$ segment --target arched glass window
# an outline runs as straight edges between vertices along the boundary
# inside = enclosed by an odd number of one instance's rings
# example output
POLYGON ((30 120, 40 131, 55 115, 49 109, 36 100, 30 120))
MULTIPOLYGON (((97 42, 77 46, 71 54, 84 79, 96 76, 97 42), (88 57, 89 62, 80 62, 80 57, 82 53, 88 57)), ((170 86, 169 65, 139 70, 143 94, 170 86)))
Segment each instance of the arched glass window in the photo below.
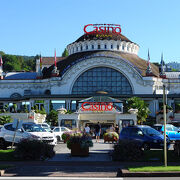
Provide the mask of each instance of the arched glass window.
POLYGON ((72 94, 80 94, 78 95, 85 94, 96 94, 98 90, 99 91, 104 91, 108 93, 109 94, 132 94, 132 88, 128 80, 123 74, 116 70, 111 68, 105 67, 97 67, 88 70, 80 75, 74 84, 72 91, 72 94))

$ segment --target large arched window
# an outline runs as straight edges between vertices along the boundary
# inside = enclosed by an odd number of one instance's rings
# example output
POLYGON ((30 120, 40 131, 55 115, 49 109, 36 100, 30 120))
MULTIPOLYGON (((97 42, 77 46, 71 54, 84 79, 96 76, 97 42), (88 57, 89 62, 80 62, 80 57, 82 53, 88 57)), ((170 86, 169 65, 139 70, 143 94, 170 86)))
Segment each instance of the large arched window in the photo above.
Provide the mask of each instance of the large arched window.
POLYGON ((80 75, 74 84, 72 91, 72 94, 79 94, 77 95, 86 94, 96 94, 97 91, 104 91, 108 93, 109 94, 132 94, 132 88, 129 82, 125 76, 121 73, 114 69, 106 67, 97 67, 88 70, 80 75))

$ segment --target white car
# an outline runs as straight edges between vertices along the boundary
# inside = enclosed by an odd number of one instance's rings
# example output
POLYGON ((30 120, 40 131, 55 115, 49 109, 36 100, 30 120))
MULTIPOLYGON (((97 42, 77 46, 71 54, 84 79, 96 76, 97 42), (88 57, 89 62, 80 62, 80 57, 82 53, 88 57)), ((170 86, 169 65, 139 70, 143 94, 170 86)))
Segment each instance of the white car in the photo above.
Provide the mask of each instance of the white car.
MULTIPOLYGON (((21 140, 26 139, 32 139, 41 140, 44 142, 46 142, 52 145, 56 145, 57 143, 57 139, 53 133, 49 132, 47 132, 42 128, 38 125, 34 123, 23 123, 22 126, 22 128, 17 130, 15 138, 15 144, 19 143, 21 140)), ((0 149, 6 149, 7 147, 8 146, 12 144, 14 134, 15 130, 16 129, 12 127, 12 123, 7 123, 1 128, 0 133, 0 149)))
POLYGON ((54 133, 56 137, 58 142, 62 141, 62 134, 65 132, 69 132, 73 131, 65 127, 56 127, 53 129, 53 133, 54 133))

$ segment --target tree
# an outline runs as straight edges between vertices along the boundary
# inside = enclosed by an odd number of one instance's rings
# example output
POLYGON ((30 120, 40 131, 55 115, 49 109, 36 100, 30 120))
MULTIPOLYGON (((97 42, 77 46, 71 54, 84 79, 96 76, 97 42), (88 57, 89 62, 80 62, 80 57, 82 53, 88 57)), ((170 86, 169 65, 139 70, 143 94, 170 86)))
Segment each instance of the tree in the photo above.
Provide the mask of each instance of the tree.
POLYGON ((0 51, 0 55, 2 56, 6 54, 2 51, 0 51))
POLYGON ((4 125, 4 124, 12 122, 12 120, 11 116, 5 116, 7 115, 3 116, 0 116, 0 125, 4 125))
POLYGON ((148 104, 144 102, 145 101, 138 97, 131 97, 133 98, 129 98, 126 103, 127 103, 127 106, 128 110, 132 108, 133 109, 138 109, 137 117, 138 121, 138 124, 143 124, 143 122, 145 122, 150 112, 149 107, 148 109, 148 104))
POLYGON ((65 49, 63 53, 62 52, 62 57, 67 57, 68 56, 68 52, 66 48, 65 49))
POLYGON ((54 110, 51 110, 49 114, 48 114, 46 119, 49 124, 50 122, 51 126, 58 126, 58 112, 54 110))

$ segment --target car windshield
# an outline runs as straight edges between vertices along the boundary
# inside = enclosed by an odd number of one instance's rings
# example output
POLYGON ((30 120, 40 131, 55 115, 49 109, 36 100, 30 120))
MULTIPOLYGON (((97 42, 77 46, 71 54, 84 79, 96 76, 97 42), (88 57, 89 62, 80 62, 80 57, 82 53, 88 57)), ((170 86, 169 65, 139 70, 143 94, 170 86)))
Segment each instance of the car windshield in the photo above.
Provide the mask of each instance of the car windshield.
POLYGON ((38 125, 36 124, 23 124, 23 127, 25 131, 30 132, 46 132, 45 129, 44 129, 38 125))
POLYGON ((154 135, 161 135, 161 133, 156 130, 152 128, 142 128, 143 133, 147 135, 153 136, 154 135))

